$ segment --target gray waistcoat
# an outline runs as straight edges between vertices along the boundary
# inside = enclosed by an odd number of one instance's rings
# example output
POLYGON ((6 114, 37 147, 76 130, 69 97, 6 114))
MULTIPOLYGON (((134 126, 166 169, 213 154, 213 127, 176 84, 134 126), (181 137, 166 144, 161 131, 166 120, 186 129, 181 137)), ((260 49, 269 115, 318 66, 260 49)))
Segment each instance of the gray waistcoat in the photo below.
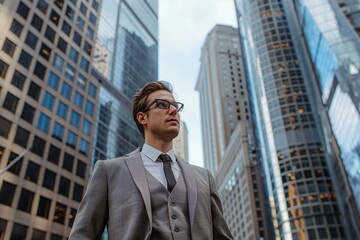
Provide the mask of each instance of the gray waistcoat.
POLYGON ((189 223, 187 193, 185 183, 182 174, 180 174, 177 184, 171 193, 157 180, 148 172, 146 170, 146 176, 148 181, 151 198, 152 216, 153 226, 151 239, 162 240, 167 240, 171 239, 178 240, 190 240, 191 238, 189 223))

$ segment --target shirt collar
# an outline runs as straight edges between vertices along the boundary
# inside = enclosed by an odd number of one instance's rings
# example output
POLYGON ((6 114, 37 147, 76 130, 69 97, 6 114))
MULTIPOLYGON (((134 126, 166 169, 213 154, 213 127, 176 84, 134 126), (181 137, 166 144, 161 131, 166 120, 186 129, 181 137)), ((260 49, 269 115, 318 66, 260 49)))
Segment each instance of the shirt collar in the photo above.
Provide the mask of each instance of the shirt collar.
MULTIPOLYGON (((153 161, 155 162, 158 158, 163 152, 162 152, 155 148, 145 143, 144 144, 141 151, 144 154, 153 161)), ((171 149, 165 154, 168 154, 173 162, 177 161, 176 160, 176 157, 173 149, 171 149)))

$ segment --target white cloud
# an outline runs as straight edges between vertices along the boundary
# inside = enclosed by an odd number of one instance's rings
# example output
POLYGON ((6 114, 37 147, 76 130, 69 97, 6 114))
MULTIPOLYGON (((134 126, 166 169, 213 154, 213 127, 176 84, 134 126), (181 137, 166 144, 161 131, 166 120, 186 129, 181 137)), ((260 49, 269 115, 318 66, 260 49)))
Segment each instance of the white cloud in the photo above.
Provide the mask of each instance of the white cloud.
POLYGON ((203 159, 200 118, 199 97, 195 89, 199 68, 199 63, 201 48, 208 32, 217 24, 224 24, 236 26, 236 17, 234 4, 233 0, 198 0, 194 1, 186 0, 177 1, 165 0, 159 0, 159 27, 160 31, 159 42, 160 49, 159 60, 159 79, 171 82, 174 88, 178 100, 184 102, 185 106, 184 110, 181 115, 182 119, 186 122, 189 134, 189 142, 190 162, 196 165, 203 166, 203 159))

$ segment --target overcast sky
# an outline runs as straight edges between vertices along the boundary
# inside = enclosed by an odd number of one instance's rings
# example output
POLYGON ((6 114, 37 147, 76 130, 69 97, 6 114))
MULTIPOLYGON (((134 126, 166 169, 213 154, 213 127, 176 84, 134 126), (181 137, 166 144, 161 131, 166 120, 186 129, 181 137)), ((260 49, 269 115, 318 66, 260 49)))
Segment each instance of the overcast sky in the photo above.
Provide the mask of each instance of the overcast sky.
POLYGON ((208 32, 217 24, 226 24, 236 27, 236 14, 233 0, 182 0, 178 1, 164 0, 159 0, 159 80, 165 80, 170 82, 173 86, 176 100, 184 103, 185 106, 180 118, 186 123, 188 129, 189 145, 189 162, 199 166, 203 166, 203 156, 201 132, 199 100, 199 95, 195 88, 199 69, 201 48, 208 32))

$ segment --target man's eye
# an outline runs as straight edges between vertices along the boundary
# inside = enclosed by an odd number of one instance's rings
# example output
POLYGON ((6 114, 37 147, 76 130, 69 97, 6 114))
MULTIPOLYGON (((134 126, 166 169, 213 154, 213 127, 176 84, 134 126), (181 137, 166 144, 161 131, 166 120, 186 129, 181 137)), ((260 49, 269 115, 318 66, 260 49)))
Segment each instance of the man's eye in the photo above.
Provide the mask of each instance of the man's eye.
POLYGON ((177 109, 179 109, 179 104, 176 102, 175 101, 172 105, 177 109))
POLYGON ((159 101, 158 104, 160 108, 168 108, 169 105, 170 104, 165 101, 159 101))

